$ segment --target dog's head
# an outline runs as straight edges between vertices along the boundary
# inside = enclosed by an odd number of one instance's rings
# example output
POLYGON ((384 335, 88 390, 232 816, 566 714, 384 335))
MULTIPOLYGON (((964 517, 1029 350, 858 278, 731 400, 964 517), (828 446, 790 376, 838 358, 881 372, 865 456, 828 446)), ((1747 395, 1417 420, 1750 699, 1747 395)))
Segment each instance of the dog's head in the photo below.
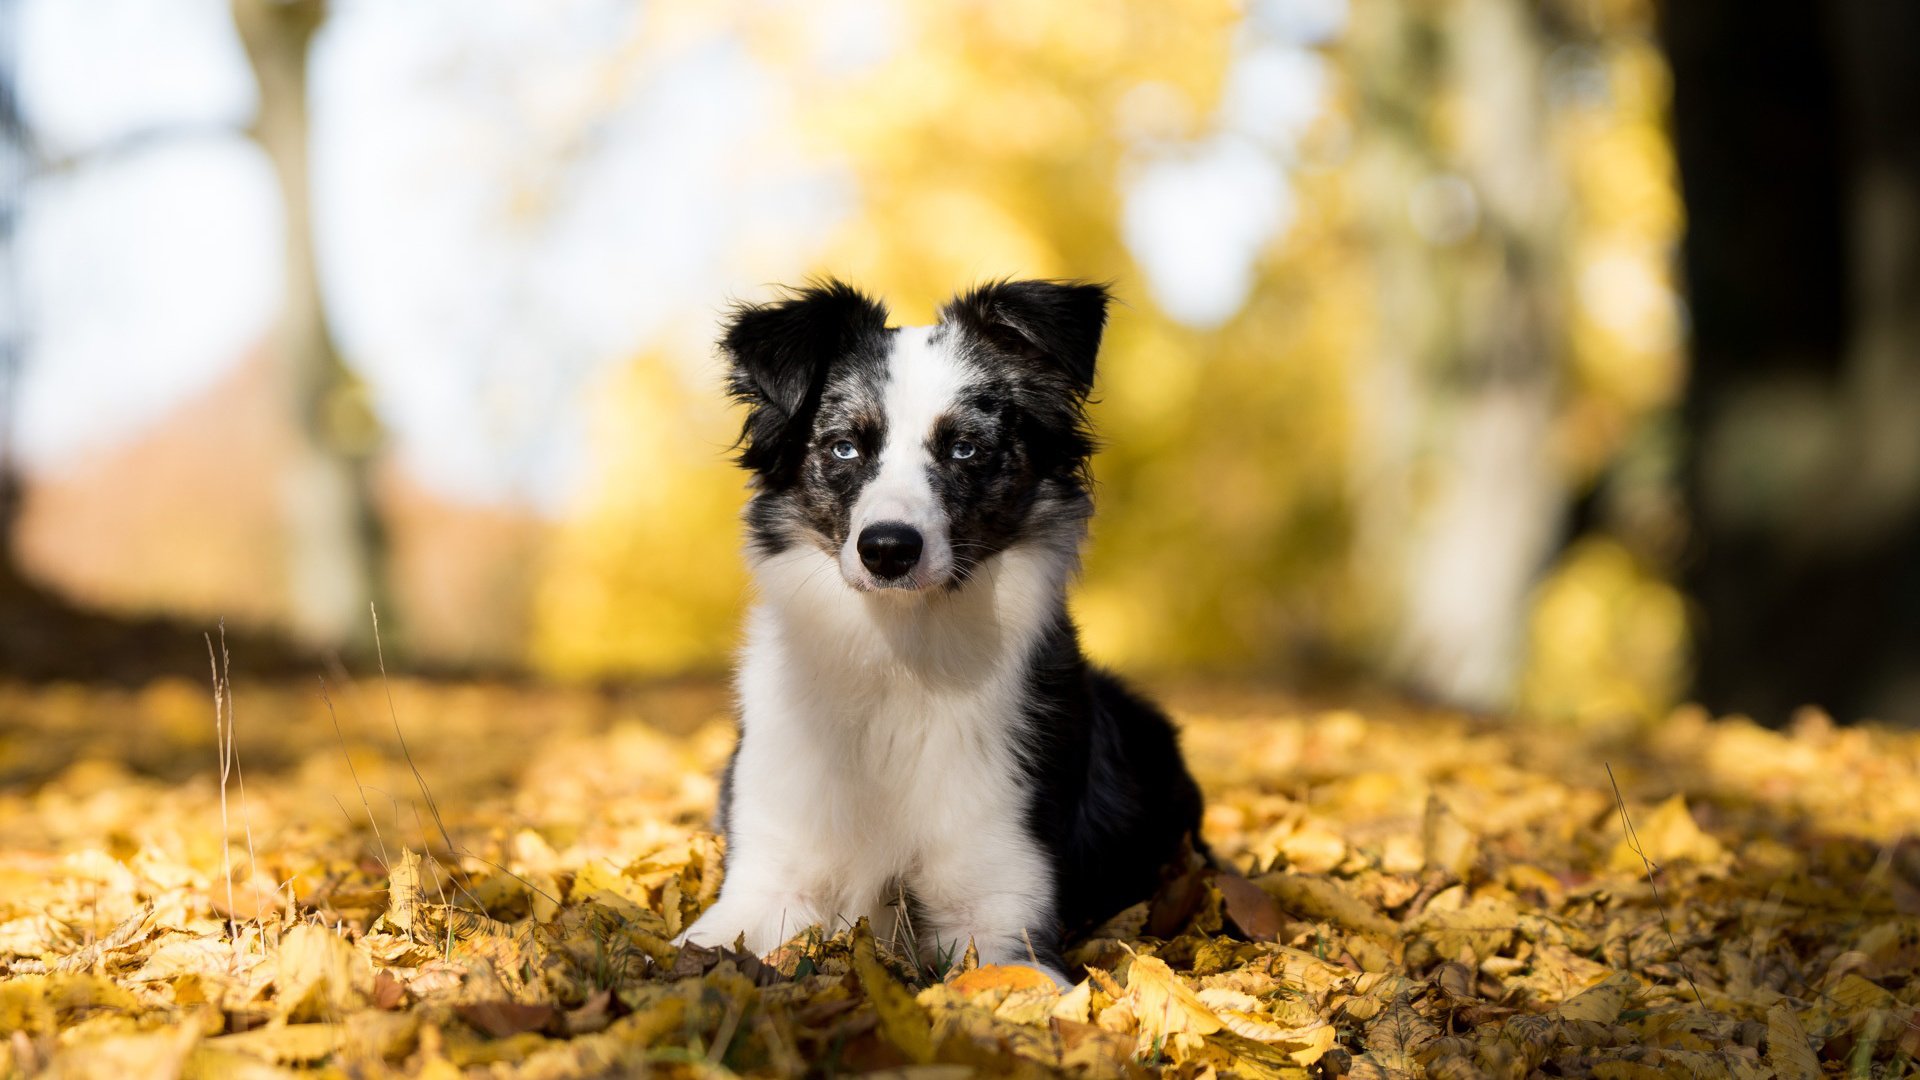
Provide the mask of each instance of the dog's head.
POLYGON ((774 303, 738 307, 727 323, 720 347, 730 364, 729 390, 747 408, 738 460, 755 475, 755 495, 746 514, 752 545, 764 557, 808 544, 837 560, 841 575, 856 590, 921 590, 961 584, 982 562, 1022 541, 1076 544, 1087 516, 1086 469, 1093 447, 1085 412, 1109 298, 1101 285, 1031 281, 992 283, 952 299, 932 327, 889 328, 884 306, 841 283, 830 281, 796 290, 774 303))

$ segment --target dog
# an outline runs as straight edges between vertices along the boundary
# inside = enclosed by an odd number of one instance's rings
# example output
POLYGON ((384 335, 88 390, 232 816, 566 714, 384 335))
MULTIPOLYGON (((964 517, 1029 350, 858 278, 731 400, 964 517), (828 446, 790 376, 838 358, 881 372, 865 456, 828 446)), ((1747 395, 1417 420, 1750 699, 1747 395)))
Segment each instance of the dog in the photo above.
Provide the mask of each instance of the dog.
POLYGON ((741 737, 723 776, 718 824, 726 839, 723 885, 714 904, 680 937, 683 943, 767 952, 813 925, 835 932, 867 915, 878 933, 903 934, 932 969, 973 948, 982 964, 1028 964, 1067 986, 1062 946, 1151 893, 1186 838, 1198 847, 1202 798, 1182 759, 1173 725, 1155 706, 1085 659, 1065 601, 1091 515, 1089 460, 1095 447, 1086 410, 1110 299, 1104 286, 1074 282, 999 281, 954 297, 931 326, 891 327, 886 307, 847 285, 828 279, 731 312, 721 342, 731 396, 746 407, 737 460, 753 477, 744 518, 756 594, 736 675, 741 737))

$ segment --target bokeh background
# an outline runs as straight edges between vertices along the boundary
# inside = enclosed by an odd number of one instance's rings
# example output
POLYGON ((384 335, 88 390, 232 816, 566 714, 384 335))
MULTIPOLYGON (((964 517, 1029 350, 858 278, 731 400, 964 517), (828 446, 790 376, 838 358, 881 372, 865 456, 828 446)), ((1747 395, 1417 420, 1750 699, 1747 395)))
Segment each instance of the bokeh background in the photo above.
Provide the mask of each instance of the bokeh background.
POLYGON ((204 672, 203 630, 224 617, 239 669, 371 663, 371 602, 393 667, 591 682, 707 677, 724 670, 747 591, 734 520, 745 494, 710 341, 726 303, 826 272, 883 295, 902 322, 926 321, 946 295, 991 276, 1107 279, 1120 295, 1099 378, 1099 515, 1075 607, 1096 657, 1154 679, 1334 688, 1376 684, 1471 708, 1602 725, 1655 718, 1684 698, 1775 724, 1809 701, 1842 717, 1920 722, 1920 68, 1920 7, 1856 0, 1111 0, 1107 2, 532 0, 0 0, 0 244, 0 659, 13 677, 134 680, 204 672))

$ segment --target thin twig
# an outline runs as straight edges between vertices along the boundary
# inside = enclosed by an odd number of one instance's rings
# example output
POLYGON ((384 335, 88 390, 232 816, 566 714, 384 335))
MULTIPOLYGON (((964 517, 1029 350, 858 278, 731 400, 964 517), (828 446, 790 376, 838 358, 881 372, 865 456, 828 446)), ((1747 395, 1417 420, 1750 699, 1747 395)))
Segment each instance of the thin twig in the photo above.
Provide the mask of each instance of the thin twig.
POLYGON ((404 756, 448 850, 452 851, 455 847, 438 809, 437 804, 423 775, 412 757, 399 722, 391 691, 391 685, 385 664, 378 622, 377 607, 369 604, 376 646, 376 656, 393 727, 404 756))
MULTIPOLYGON (((398 743, 449 854, 457 856, 461 853, 452 840, 430 788, 412 756, 399 721, 391 690, 391 682, 386 669, 376 606, 371 602, 369 606, 376 647, 376 656, 391 719, 398 743)), ((466 895, 474 904, 479 914, 485 914, 485 905, 454 876, 454 871, 448 870, 448 876, 456 890, 466 895)), ((426 852, 432 855, 429 841, 426 852)))
POLYGON ((205 634, 208 647, 215 709, 216 747, 219 757, 222 873, 225 880, 228 903, 226 920, 230 939, 238 946, 238 935, 234 920, 236 907, 233 894, 230 845, 230 826, 227 795, 227 784, 230 768, 227 756, 225 701, 220 667, 214 648, 211 634, 205 634))
POLYGON ((320 694, 328 709, 345 760, 380 850, 382 866, 390 872, 392 864, 384 844, 384 840, 368 800, 365 787, 361 784, 333 704, 328 693, 324 677, 318 677, 320 694))
POLYGON ((230 655, 224 633, 224 617, 218 621, 222 670, 222 682, 225 687, 227 723, 226 728, 227 756, 231 759, 239 797, 243 828, 246 837, 249 860, 248 865, 250 886, 255 893, 256 904, 263 899, 258 883, 259 866, 253 834, 242 766, 238 757, 235 724, 236 716, 230 670, 230 655))
POLYGON ((1644 852, 1631 822, 1622 793, 1609 763, 1604 763, 1616 798, 1616 803, 1630 850, 1642 860, 1647 872, 1647 877, 1660 918, 1662 927, 1674 952, 1676 962, 1701 1007, 1706 1008, 1703 998, 1682 955, 1661 897, 1656 880, 1657 865, 1644 852))

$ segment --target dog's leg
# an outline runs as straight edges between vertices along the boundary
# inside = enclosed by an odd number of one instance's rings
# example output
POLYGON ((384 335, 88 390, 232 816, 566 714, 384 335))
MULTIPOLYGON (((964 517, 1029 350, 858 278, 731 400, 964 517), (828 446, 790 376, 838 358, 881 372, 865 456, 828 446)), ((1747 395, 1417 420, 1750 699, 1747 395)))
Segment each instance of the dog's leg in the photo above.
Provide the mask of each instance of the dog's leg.
POLYGON ((821 768, 801 757, 778 753, 749 738, 738 755, 728 819, 726 876, 715 904, 681 935, 682 943, 728 947, 743 938, 746 949, 762 955, 816 925, 829 934, 846 929, 869 910, 886 878, 879 864, 868 865, 858 857, 862 849, 838 834, 834 823, 846 815, 833 801, 833 792, 809 790, 810 780, 821 768))
POLYGON ((981 830, 964 841, 947 844, 925 859, 911 887, 927 926, 915 928, 923 960, 938 965, 957 960, 972 943, 982 964, 1015 964, 1036 968, 1064 988, 1072 987, 1059 954, 1049 861, 1029 838, 1011 827, 981 830))
POLYGON ((746 949, 762 955, 815 925, 830 933, 844 929, 866 911, 866 902, 878 887, 863 893, 853 888, 858 871, 816 834, 800 826, 794 815, 775 815, 759 795, 746 788, 734 808, 726 873, 717 902, 682 935, 682 941, 707 946, 731 946, 743 936, 746 949))

